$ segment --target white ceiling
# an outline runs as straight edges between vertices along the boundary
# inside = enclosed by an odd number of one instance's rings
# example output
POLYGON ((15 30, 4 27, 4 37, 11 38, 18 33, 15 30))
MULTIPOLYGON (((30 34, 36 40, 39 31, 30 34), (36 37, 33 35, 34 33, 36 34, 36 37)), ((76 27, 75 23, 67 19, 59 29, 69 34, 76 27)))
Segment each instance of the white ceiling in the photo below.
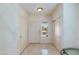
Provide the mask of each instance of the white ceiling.
POLYGON ((28 12, 31 14, 32 14, 37 12, 37 8, 40 7, 44 8, 43 9, 43 11, 42 12, 46 14, 47 13, 51 12, 57 4, 58 3, 24 3, 26 4, 22 4, 22 8, 23 6, 27 11, 28 12))

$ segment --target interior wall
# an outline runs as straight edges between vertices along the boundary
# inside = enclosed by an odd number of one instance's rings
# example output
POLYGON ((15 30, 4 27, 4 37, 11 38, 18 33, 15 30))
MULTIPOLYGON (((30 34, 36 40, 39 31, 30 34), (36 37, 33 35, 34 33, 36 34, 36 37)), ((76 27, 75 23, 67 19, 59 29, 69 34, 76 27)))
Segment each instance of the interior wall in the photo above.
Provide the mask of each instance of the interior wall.
POLYGON ((51 34, 52 35, 51 31, 53 31, 49 29, 51 29, 51 24, 52 24, 50 20, 51 19, 48 19, 43 13, 39 14, 41 13, 37 13, 36 15, 32 15, 30 18, 29 25, 30 23, 29 28, 29 42, 32 43, 42 43, 40 42, 44 43, 47 42, 45 43, 50 43, 52 39, 51 36, 52 38, 51 34), (48 34, 49 36, 47 41, 41 40, 41 25, 43 21, 47 21, 49 24, 48 34))
POLYGON ((76 25, 77 28, 76 32, 77 34, 77 39, 74 41, 76 42, 74 46, 75 48, 79 48, 79 26, 78 28, 79 22, 79 3, 77 4, 76 5, 76 9, 77 7, 76 11, 76 15, 77 21, 76 20, 77 24, 76 22, 77 26, 76 25))
POLYGON ((53 25, 53 40, 54 38, 53 43, 57 49, 58 50, 60 51, 63 47, 63 11, 62 13, 63 9, 63 5, 62 4, 58 4, 55 8, 52 14, 52 19, 53 23, 52 21, 53 25))
POLYGON ((17 13, 16 10, 16 4, 2 4, 4 3, 0 4, 0 54, 3 55, 7 54, 11 55, 12 54, 16 54, 16 43, 17 45, 16 40, 16 16, 17 18, 16 13, 17 13))
POLYGON ((22 53, 22 52, 27 45, 28 47, 29 42, 28 41, 28 22, 29 18, 27 13, 26 10, 23 9, 19 3, 17 6, 17 17, 18 15, 17 22, 17 38, 16 36, 17 40, 17 52, 18 54, 22 53))
POLYGON ((79 4, 73 4, 75 3, 71 4, 73 3, 69 4, 64 4, 64 18, 63 16, 64 20, 63 18, 64 22, 64 48, 69 48, 71 47, 74 48, 72 47, 79 48, 79 42, 78 44, 79 40, 79 27, 78 29, 79 21, 79 4))

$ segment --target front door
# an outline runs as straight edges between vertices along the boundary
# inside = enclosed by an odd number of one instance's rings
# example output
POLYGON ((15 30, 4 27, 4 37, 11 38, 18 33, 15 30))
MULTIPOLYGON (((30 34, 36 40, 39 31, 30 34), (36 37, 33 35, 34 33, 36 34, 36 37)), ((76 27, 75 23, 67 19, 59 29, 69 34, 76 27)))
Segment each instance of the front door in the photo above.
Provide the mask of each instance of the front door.
POLYGON ((48 43, 48 39, 49 41, 48 36, 48 22, 42 22, 41 27, 41 38, 40 43, 48 43))

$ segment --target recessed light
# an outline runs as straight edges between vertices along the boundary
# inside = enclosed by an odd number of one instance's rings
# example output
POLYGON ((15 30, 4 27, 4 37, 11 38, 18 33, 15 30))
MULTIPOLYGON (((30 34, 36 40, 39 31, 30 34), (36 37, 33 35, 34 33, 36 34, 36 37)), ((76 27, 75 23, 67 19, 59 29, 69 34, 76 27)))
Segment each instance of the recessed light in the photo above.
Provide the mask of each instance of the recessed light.
POLYGON ((39 12, 43 10, 44 9, 40 7, 36 9, 38 10, 36 11, 40 11, 39 12))

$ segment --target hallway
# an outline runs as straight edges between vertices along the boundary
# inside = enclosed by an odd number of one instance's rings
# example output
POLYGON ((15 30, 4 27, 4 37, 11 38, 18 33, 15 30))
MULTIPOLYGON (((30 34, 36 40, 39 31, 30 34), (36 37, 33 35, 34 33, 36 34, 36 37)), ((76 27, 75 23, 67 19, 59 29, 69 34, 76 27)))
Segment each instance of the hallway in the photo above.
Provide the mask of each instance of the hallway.
POLYGON ((17 25, 17 37, 16 35, 17 41, 17 52, 22 55, 58 55, 61 53, 59 52, 62 48, 62 33, 60 33, 62 30, 62 4, 60 3, 50 4, 52 3, 43 4, 45 3, 37 3, 33 4, 29 3, 30 4, 18 4, 18 11, 19 9, 18 13, 19 17, 18 15, 19 19, 16 21, 18 22, 17 25))
POLYGON ((28 44, 28 48, 27 46, 22 53, 22 55, 60 55, 60 51, 59 53, 56 48, 51 44, 30 44, 29 46, 28 44))
POLYGON ((14 54, 21 55, 19 54, 26 55, 33 55, 31 54, 36 55, 57 55, 61 54, 57 51, 60 51, 62 49, 63 45, 63 33, 62 33, 63 20, 62 13, 63 15, 62 9, 63 11, 62 6, 62 4, 60 3, 24 3, 20 4, 16 3, 17 4, 0 4, 0 14, 2 18, 1 19, 0 25, 1 29, 0 34, 1 34, 0 41, 0 54, 9 55, 9 54, 13 54, 16 55, 14 54), (24 53, 23 51, 24 49, 24 53))
MULTIPOLYGON (((26 55, 32 55, 30 54, 37 55, 59 55, 61 50, 65 49, 66 48, 72 48, 72 49, 74 48, 78 50, 79 50, 79 26, 78 28, 79 24, 79 4, 74 4, 76 3, 70 4, 54 3, 24 3, 20 4, 22 3, 9 4, 9 3, 7 4, 3 3, 5 4, 0 4, 0 55, 21 55, 19 54, 26 55), (24 53, 23 51, 24 49, 24 53)), ((69 51, 71 51, 70 49, 69 51)))

